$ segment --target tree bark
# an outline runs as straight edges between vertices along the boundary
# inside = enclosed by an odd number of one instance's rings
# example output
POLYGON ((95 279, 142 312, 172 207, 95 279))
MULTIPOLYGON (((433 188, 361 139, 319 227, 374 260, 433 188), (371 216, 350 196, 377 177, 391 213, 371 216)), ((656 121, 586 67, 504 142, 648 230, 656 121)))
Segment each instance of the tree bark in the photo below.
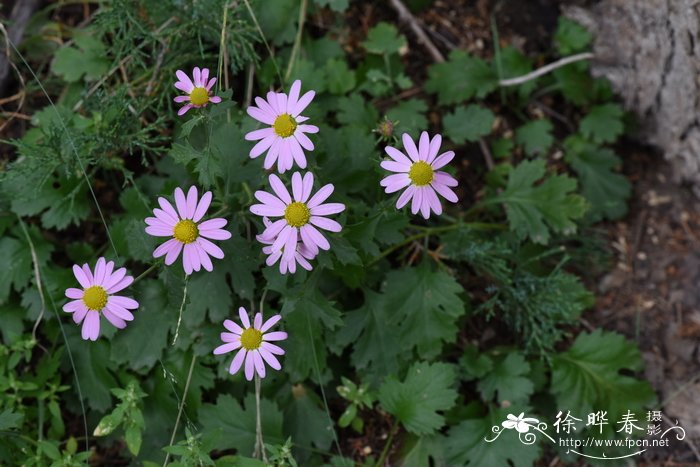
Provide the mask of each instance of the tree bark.
POLYGON ((637 115, 641 124, 638 136, 643 141, 660 148, 673 166, 677 181, 690 181, 696 194, 700 196, 700 68, 700 0, 603 0, 589 9, 574 7, 565 9, 565 14, 588 28, 595 35, 592 70, 594 75, 607 77, 628 108, 637 115))

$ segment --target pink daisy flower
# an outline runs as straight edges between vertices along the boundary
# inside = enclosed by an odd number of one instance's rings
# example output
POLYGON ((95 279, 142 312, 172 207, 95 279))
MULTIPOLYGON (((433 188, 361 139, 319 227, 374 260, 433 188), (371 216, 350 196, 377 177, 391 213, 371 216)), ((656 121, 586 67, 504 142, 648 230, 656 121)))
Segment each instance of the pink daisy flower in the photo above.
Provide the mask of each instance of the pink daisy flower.
POLYGON ((283 217, 268 225, 260 237, 272 242, 270 251, 277 252, 283 250, 282 259, 288 261, 293 258, 297 248, 297 243, 300 238, 308 252, 315 257, 318 253, 319 249, 328 250, 330 246, 329 242, 316 227, 332 232, 340 232, 342 228, 339 223, 323 216, 340 213, 345 209, 345 205, 341 203, 331 203, 321 204, 334 192, 334 186, 330 184, 325 185, 311 197, 311 193, 313 186, 313 174, 308 172, 302 177, 298 171, 292 175, 292 190, 293 198, 279 178, 272 173, 269 177, 269 182, 276 196, 264 191, 255 191, 255 197, 264 204, 256 204, 250 207, 251 212, 257 215, 267 217, 283 217))
POLYGON ((277 161, 277 170, 282 173, 291 168, 295 162, 303 170, 307 165, 304 149, 310 151, 314 150, 314 145, 305 133, 318 133, 318 126, 301 124, 309 118, 299 115, 309 104, 315 95, 315 91, 309 91, 300 97, 301 81, 297 80, 291 86, 289 95, 282 93, 268 92, 266 100, 259 97, 254 98, 257 106, 248 107, 247 114, 270 127, 252 131, 245 135, 245 139, 251 141, 260 141, 250 150, 250 158, 256 158, 267 150, 263 168, 270 169, 277 161))
POLYGON ((187 95, 178 96, 173 99, 177 103, 189 102, 178 111, 179 116, 183 115, 190 109, 204 107, 209 103, 217 104, 221 102, 220 96, 211 95, 211 90, 217 79, 216 77, 209 79, 209 68, 200 69, 198 66, 193 69, 193 81, 183 70, 176 70, 178 81, 173 85, 178 89, 186 93, 187 95))
POLYGON ((174 194, 177 211, 173 208, 171 203, 162 197, 157 198, 161 209, 155 208, 153 212, 155 216, 144 219, 147 225, 145 231, 154 237, 173 237, 155 249, 152 255, 156 258, 165 255, 165 265, 171 265, 183 251, 183 266, 185 273, 189 275, 194 271, 199 271, 201 267, 208 271, 212 271, 213 267, 210 256, 219 259, 224 257, 223 251, 208 239, 217 240, 226 240, 231 238, 231 233, 223 229, 227 224, 227 220, 223 218, 210 219, 200 223, 212 200, 212 193, 208 191, 198 200, 197 187, 191 186, 186 196, 181 188, 176 188, 174 194))
POLYGON ((228 319, 223 322, 224 326, 229 332, 221 332, 221 340, 225 343, 214 349, 213 354, 218 355, 228 353, 240 348, 233 359, 229 369, 230 374, 237 374, 245 361, 245 376, 248 381, 252 380, 255 372, 263 379, 266 374, 265 363, 276 370, 280 370, 282 366, 274 355, 282 355, 286 352, 277 345, 271 343, 271 341, 279 341, 287 339, 287 333, 282 331, 266 332, 281 319, 281 315, 275 315, 264 322, 261 313, 256 313, 252 328, 246 309, 240 306, 239 315, 243 327, 228 319))
MULTIPOLYGON (((267 266, 272 266, 279 261, 279 267, 280 273, 284 275, 288 272, 292 274, 296 273, 296 266, 299 265, 308 271, 312 271, 312 266, 308 261, 315 258, 315 254, 301 242, 297 242, 296 250, 293 256, 283 258, 284 247, 280 250, 274 251, 272 247, 275 239, 267 239, 262 235, 257 235, 256 239, 265 245, 262 249, 263 253, 268 256, 266 260, 267 266)), ((267 218, 263 218, 264 226, 268 227, 272 224, 267 218)))
POLYGON ((448 151, 438 155, 442 138, 439 134, 430 140, 427 132, 423 132, 420 137, 418 149, 408 134, 404 133, 402 137, 404 148, 408 155, 391 146, 386 146, 385 151, 392 160, 385 160, 380 164, 382 168, 396 173, 385 178, 379 183, 384 187, 386 193, 393 193, 405 188, 404 192, 399 196, 396 206, 399 210, 411 200, 411 210, 414 215, 420 212, 425 219, 429 218, 431 211, 438 215, 442 214, 442 206, 436 194, 439 194, 450 202, 457 202, 458 198, 451 188, 458 185, 457 180, 447 173, 437 170, 448 164, 454 157, 454 151, 448 151))
POLYGON ((114 271, 115 262, 111 261, 107 262, 102 256, 97 262, 93 273, 87 263, 81 266, 73 265, 73 272, 82 289, 76 288, 67 288, 64 295, 72 300, 63 306, 64 312, 73 313, 73 319, 76 324, 82 324, 82 339, 96 341, 100 333, 100 315, 104 316, 108 321, 118 329, 126 328, 126 321, 132 321, 134 317, 130 310, 136 310, 139 306, 138 302, 128 297, 114 295, 127 287, 133 282, 134 278, 126 275, 126 267, 114 271))

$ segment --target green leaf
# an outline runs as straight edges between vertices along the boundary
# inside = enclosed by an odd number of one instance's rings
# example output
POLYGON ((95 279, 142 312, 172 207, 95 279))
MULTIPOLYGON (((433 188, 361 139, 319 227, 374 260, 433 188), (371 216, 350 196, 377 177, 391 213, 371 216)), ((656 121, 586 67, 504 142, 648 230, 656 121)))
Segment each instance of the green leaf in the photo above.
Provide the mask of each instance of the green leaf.
POLYGON ((551 133, 553 128, 551 121, 544 119, 537 119, 529 122, 523 125, 516 130, 516 142, 523 146, 526 154, 530 156, 538 155, 545 155, 553 143, 554 139, 551 133))
MULTIPOLYGON (((513 46, 506 46, 501 51, 500 55, 502 79, 516 78, 527 74, 532 71, 532 59, 523 54, 513 46)), ((526 99, 537 86, 537 80, 531 80, 517 86, 507 87, 504 89, 516 89, 521 99, 526 99)))
POLYGON ((348 8, 349 4, 349 0, 313 0, 318 6, 322 7, 326 6, 330 8, 330 9, 339 13, 343 12, 348 8))
POLYGON ((612 150, 588 143, 579 138, 571 137, 564 143, 567 150, 565 159, 577 173, 581 183, 583 195, 590 204, 591 208, 588 214, 594 223, 605 218, 614 220, 624 217, 627 212, 627 200, 630 196, 632 191, 631 182, 623 175, 615 172, 615 168, 621 166, 621 161, 612 150))
POLYGON ((534 243, 547 244, 550 237, 550 230, 559 233, 568 234, 576 231, 574 220, 582 217, 586 209, 586 203, 584 197, 571 193, 577 188, 576 180, 564 175, 553 175, 546 178, 542 183, 535 185, 545 174, 545 161, 540 159, 531 161, 524 161, 514 168, 509 176, 507 187, 495 200, 506 204, 508 221, 511 230, 517 233, 520 238, 530 238, 534 243))
MULTIPOLYGON (((224 393, 219 395, 215 404, 204 404, 199 411, 199 419, 204 431, 212 431, 220 429, 224 433, 215 443, 215 448, 220 450, 235 448, 238 453, 246 455, 253 452, 256 436, 256 412, 255 395, 250 393, 245 397, 242 407, 233 396, 224 393)), ((266 444, 283 444, 285 439, 282 430, 283 417, 276 403, 263 398, 260 407, 262 431, 264 435, 266 444)))
POLYGON ((19 427, 21 422, 23 418, 23 414, 19 413, 16 413, 9 409, 4 409, 0 414, 0 430, 8 430, 19 427))
POLYGON ((256 17, 265 36, 275 45, 281 45, 293 42, 294 40, 297 28, 296 24, 299 17, 299 2, 295 0, 276 0, 273 8, 266 2, 251 2, 256 17))
POLYGON ((405 133, 409 133, 412 137, 417 138, 420 131, 427 127, 428 123, 427 118, 425 117, 428 107, 424 100, 418 99, 403 100, 397 105, 386 112, 387 118, 395 123, 395 134, 405 133))
POLYGON ((161 282, 151 279, 145 279, 138 283, 134 291, 132 291, 139 301, 139 309, 134 311, 135 319, 125 328, 115 335, 111 344, 111 360, 124 364, 136 371, 150 370, 162 356, 167 343, 167 339, 170 327, 169 323, 176 319, 177 309, 172 309, 167 306, 165 287, 161 282), (164 318, 166 312, 170 317, 164 318))
POLYGON ((487 375, 492 370, 494 365, 492 359, 484 354, 480 354, 476 346, 470 345, 465 348, 462 356, 459 361, 459 366, 464 372, 462 379, 469 381, 475 379, 479 379, 487 375))
POLYGON ((610 104, 599 105, 592 107, 587 116, 582 119, 580 123, 580 131, 584 136, 597 143, 613 143, 623 133, 624 127, 622 120, 623 114, 622 108, 616 104, 608 103, 610 104))
POLYGON ((560 16, 557 29, 554 36, 554 40, 560 55, 566 56, 583 51, 588 47, 592 40, 592 35, 580 24, 564 16, 560 16))
MULTIPOLYGON (((72 353, 76 371, 80 378, 82 393, 86 400, 89 407, 97 411, 105 412, 111 405, 111 396, 109 388, 119 386, 109 370, 112 363, 110 356, 110 350, 105 338, 92 343, 88 347, 80 336, 80 327, 75 327, 68 335, 68 344, 71 349, 81 349, 72 353)), ((65 365, 71 365, 67 361, 65 365)), ((103 320, 102 326, 106 325, 103 320)))
POLYGON ((461 144, 467 141, 474 142, 478 141, 481 137, 488 135, 491 131, 495 118, 492 110, 473 104, 466 107, 462 106, 457 107, 453 112, 444 116, 443 121, 445 135, 457 144, 461 144))
POLYGON ((359 93, 354 93, 347 97, 341 97, 338 101, 337 106, 338 112, 337 116, 338 122, 344 125, 358 125, 367 129, 371 129, 375 127, 379 119, 379 115, 375 107, 371 105, 359 93))
POLYGON ((125 438, 127 446, 130 452, 135 456, 137 456, 139 452, 141 447, 142 441, 141 429, 135 426, 131 426, 125 430, 125 438))
POLYGON ((523 444, 518 438, 518 433, 514 430, 504 430, 501 436, 490 444, 484 439, 493 439, 492 427, 501 425, 509 413, 516 415, 523 411, 527 413, 527 409, 511 407, 507 409, 493 409, 485 418, 477 419, 469 419, 450 429, 448 437, 444 444, 448 461, 445 465, 494 466, 532 467, 540 457, 541 451, 539 444, 531 445, 523 444))
POLYGON ((477 386, 484 401, 490 401, 497 395, 496 401, 500 404, 518 402, 527 402, 534 389, 533 383, 526 376, 530 370, 530 366, 519 352, 510 352, 494 364, 492 369, 478 382, 477 386))
POLYGON ((286 351, 284 368, 290 375, 292 380, 299 381, 311 375, 317 375, 317 371, 322 373, 326 368, 326 363, 328 344, 324 336, 337 327, 342 324, 341 312, 335 307, 335 303, 328 300, 320 290, 315 286, 319 276, 314 274, 308 281, 301 294, 294 296, 286 297, 281 311, 289 337, 283 344, 286 351))
POLYGON ((397 418, 409 432, 418 435, 431 434, 444 425, 444 417, 437 411, 445 411, 452 407, 457 397, 457 391, 453 388, 455 381, 455 375, 452 365, 441 363, 428 364, 424 362, 420 362, 413 365, 408 371, 406 378, 401 382, 391 375, 381 386, 379 392, 379 401, 383 408, 397 418))
POLYGON ((376 54, 387 54, 398 53, 401 48, 406 46, 406 38, 399 34, 397 28, 391 23, 381 22, 368 31, 367 40, 361 43, 368 52, 376 54))
POLYGON ((330 93, 339 95, 347 93, 355 87, 356 81, 355 72, 349 68, 345 60, 333 59, 326 63, 325 70, 327 78, 327 86, 330 93))
POLYGON ((461 285, 451 276, 442 270, 433 270, 427 261, 414 268, 391 271, 386 278, 384 298, 386 305, 392 307, 394 311, 393 325, 398 327, 400 335, 402 352, 414 347, 423 358, 433 358, 441 352, 444 343, 455 342, 458 330, 457 321, 465 312, 465 305, 459 296, 463 289, 461 285))
POLYGON ((474 97, 483 98, 498 87, 498 79, 493 69, 480 59, 472 56, 463 51, 456 50, 450 53, 449 60, 443 63, 439 63, 431 66, 428 71, 429 77, 425 86, 426 90, 438 95, 438 102, 443 105, 459 103, 474 97))
POLYGON ((400 455, 401 461, 399 465, 402 467, 422 467, 431 465, 438 466, 444 466, 448 465, 445 457, 444 437, 440 435, 432 435, 420 437, 409 436, 404 440, 400 455))
POLYGON ((638 411, 655 403, 655 394, 648 382, 621 373, 621 371, 640 371, 643 365, 638 347, 617 333, 597 330, 591 333, 581 333, 569 350, 553 356, 551 390, 557 400, 558 407, 576 410, 580 413, 588 413, 600 410, 607 410, 609 420, 616 420, 628 410, 638 411))
POLYGON ((284 433, 289 433, 297 446, 312 447, 325 451, 329 449, 333 440, 333 427, 328 415, 323 408, 317 396, 301 385, 297 385, 292 388, 293 400, 285 409, 284 416, 284 433))
POLYGON ((512 139, 506 138, 499 138, 491 142, 491 151, 494 157, 495 158, 500 159, 505 158, 510 156, 513 149, 515 145, 512 139))
POLYGON ((107 72, 109 64, 105 47, 99 40, 91 36, 84 31, 76 30, 74 37, 74 42, 75 46, 71 45, 61 47, 55 54, 51 67, 53 72, 62 77, 67 82, 75 82, 84 76, 89 80, 97 79, 107 72))
POLYGON ((353 350, 351 356, 352 363, 356 368, 369 370, 364 378, 377 380, 385 375, 396 373, 399 368, 399 358, 401 351, 398 333, 386 331, 392 328, 392 322, 396 321, 392 312, 394 308, 390 306, 385 296, 376 293, 370 290, 364 290, 365 301, 363 306, 356 310, 350 311, 345 314, 345 325, 339 332, 336 338, 341 347, 353 342, 353 350))

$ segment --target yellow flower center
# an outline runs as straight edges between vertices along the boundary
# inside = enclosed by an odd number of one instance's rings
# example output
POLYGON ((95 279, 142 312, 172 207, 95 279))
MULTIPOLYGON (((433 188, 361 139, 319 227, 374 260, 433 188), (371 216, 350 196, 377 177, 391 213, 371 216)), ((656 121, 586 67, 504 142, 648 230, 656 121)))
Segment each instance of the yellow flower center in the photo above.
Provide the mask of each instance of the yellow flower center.
POLYGON ((277 117, 273 125, 274 132, 279 136, 283 138, 289 137, 293 135, 297 127, 297 123, 291 115, 285 113, 277 117))
POLYGON ((195 241, 199 234, 197 226, 192 220, 187 219, 181 220, 175 225, 173 233, 174 238, 181 242, 185 244, 189 244, 195 241))
POLYGON ((240 338, 241 346, 246 350, 250 351, 258 349, 261 346, 263 333, 257 329, 251 328, 246 328, 243 332, 240 338))
POLYGON ((417 186, 424 186, 429 184, 433 181, 434 173, 432 166, 424 161, 419 161, 412 164, 409 171, 409 177, 413 184, 417 186))
POLYGON ((205 88, 201 87, 196 87, 190 92, 189 99, 190 97, 190 102, 194 105, 200 106, 205 104, 209 102, 209 92, 205 88))
POLYGON ((311 215, 310 211, 306 204, 301 202, 293 202, 287 206, 285 210, 284 217, 288 224, 293 227, 301 227, 308 223, 311 215))
POLYGON ((100 286, 92 286, 84 290, 84 295, 82 299, 88 309, 98 311, 103 309, 106 304, 108 300, 108 295, 105 289, 100 286))

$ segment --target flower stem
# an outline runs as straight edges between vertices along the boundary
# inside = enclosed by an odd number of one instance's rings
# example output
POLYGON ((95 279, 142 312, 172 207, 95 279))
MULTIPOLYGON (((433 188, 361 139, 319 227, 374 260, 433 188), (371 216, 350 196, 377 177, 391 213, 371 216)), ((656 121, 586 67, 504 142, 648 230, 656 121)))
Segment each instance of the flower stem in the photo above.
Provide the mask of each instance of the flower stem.
POLYGON ((184 287, 183 292, 183 296, 181 304, 179 311, 178 322, 177 320, 176 331, 172 343, 173 347, 174 346, 178 338, 182 318, 182 314, 186 300, 187 292, 187 283, 189 278, 186 274, 184 287))
POLYGON ((157 268, 159 265, 160 267, 160 262, 157 262, 153 264, 141 274, 135 278, 132 284, 132 285, 136 283, 146 276, 151 272, 157 268))
POLYGON ((256 419, 256 440, 254 450, 254 457, 263 460, 267 465, 267 456, 264 447, 264 443, 262 431, 261 420, 260 395, 261 391, 261 379, 256 373, 254 378, 255 384, 256 419))
POLYGON ((285 80, 289 80, 292 73, 303 35, 303 31, 307 8, 308 0, 301 0, 298 24, 298 28, 297 32, 291 53, 287 69, 285 75, 285 80))
POLYGON ((446 226, 434 227, 427 227, 411 225, 410 227, 424 231, 405 238, 403 241, 383 251, 366 266, 372 266, 385 257, 404 246, 414 241, 422 239, 434 234, 442 233, 463 227, 475 230, 502 230, 507 228, 506 225, 493 223, 471 222, 458 222, 446 226))
MULTIPOLYGON (((194 367, 196 359, 196 354, 193 354, 191 362, 189 369, 188 374, 183 393, 178 410, 175 425, 172 432, 171 438, 169 443, 169 447, 173 445, 185 403, 190 383, 192 378, 193 372, 194 367)), ((170 453, 167 452, 163 467, 166 467, 168 463, 170 453)))

